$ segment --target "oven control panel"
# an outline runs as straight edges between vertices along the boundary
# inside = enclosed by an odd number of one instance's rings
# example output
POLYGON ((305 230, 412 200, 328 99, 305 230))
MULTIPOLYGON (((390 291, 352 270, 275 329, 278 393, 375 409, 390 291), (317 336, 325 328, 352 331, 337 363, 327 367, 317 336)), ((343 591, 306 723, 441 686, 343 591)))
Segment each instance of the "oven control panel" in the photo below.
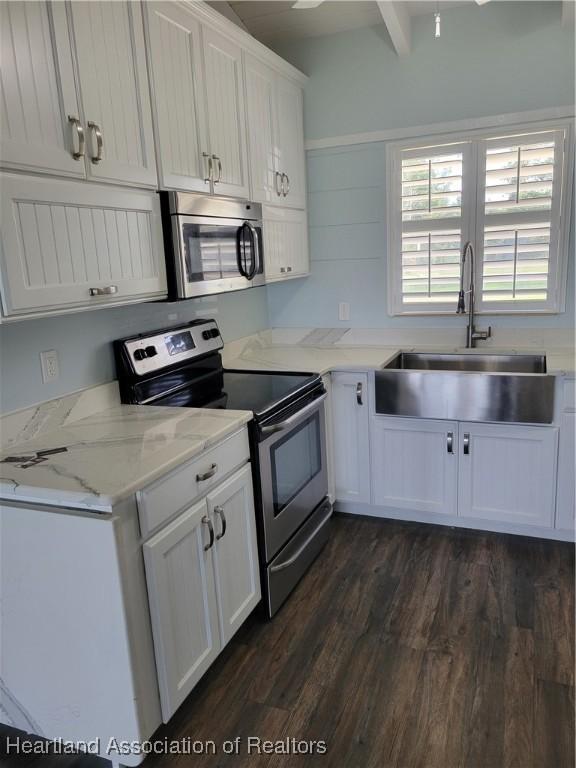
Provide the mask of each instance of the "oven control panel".
POLYGON ((177 327, 129 339, 123 342, 126 354, 133 370, 138 375, 143 375, 159 371, 180 362, 192 359, 223 348, 223 342, 217 324, 212 319, 200 323, 177 327))

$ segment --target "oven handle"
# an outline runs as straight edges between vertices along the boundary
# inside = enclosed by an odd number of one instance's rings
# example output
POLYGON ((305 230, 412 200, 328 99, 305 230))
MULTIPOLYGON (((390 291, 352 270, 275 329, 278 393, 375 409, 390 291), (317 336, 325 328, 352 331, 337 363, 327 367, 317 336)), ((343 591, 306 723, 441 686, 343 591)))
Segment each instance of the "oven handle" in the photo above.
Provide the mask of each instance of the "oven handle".
POLYGON ((287 560, 275 566, 271 566, 270 571, 272 574, 283 570, 291 566, 301 555, 313 540, 332 515, 332 506, 329 501, 325 502, 325 506, 327 513, 313 531, 294 554, 287 560))
POLYGON ((280 431, 284 431, 292 426, 318 407, 318 405, 325 401, 328 395, 325 393, 319 397, 296 413, 285 420, 273 425, 260 427, 260 431, 263 436, 268 436, 280 431))

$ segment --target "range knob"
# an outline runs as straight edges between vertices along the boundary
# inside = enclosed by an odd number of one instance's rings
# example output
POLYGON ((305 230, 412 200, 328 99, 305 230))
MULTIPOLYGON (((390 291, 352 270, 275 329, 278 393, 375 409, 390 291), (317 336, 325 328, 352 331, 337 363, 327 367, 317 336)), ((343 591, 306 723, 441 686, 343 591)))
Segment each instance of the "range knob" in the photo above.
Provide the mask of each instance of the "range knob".
POLYGON ((155 346, 150 345, 145 348, 145 356, 149 358, 157 355, 158 354, 157 350, 155 346))
POLYGON ((217 328, 213 328, 210 333, 212 338, 216 338, 220 336, 219 331, 217 328))
POLYGON ((138 361, 140 361, 146 358, 146 353, 144 349, 138 349, 135 350, 133 354, 134 358, 138 361))
POLYGON ((202 333, 202 338, 205 340, 210 340, 212 336, 211 331, 209 330, 204 330, 202 333))

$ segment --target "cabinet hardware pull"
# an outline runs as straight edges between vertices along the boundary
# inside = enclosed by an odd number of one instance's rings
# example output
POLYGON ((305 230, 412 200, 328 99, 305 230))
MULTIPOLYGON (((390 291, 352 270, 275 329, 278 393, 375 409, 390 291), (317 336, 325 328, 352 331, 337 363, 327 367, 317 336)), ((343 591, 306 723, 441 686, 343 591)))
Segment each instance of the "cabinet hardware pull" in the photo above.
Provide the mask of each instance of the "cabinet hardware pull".
POLYGON ((222 177, 222 163, 220 157, 214 154, 213 153, 212 158, 213 160, 217 161, 218 171, 218 178, 214 180, 214 183, 221 183, 222 177))
POLYGON ((464 433, 463 440, 463 451, 464 455, 469 455, 470 453, 470 434, 468 433, 464 433))
POLYGON ((208 526, 209 532, 209 536, 210 536, 208 544, 204 545, 204 551, 207 551, 212 548, 215 538, 214 533, 214 529, 211 520, 205 515, 202 519, 202 523, 208 526))
POLYGON ((447 433, 447 451, 450 455, 454 453, 453 446, 453 436, 454 438, 453 431, 452 433, 451 431, 447 433))
POLYGON ((213 463, 210 468, 210 469, 205 472, 196 475, 196 482, 203 482, 211 478, 215 475, 218 470, 218 465, 215 463, 213 463))
POLYGON ((113 295, 118 292, 118 287, 114 285, 104 287, 100 288, 89 288, 89 296, 102 296, 113 295))
POLYGON ((286 173, 282 173, 282 192, 284 197, 285 197, 289 194, 290 188, 290 182, 289 177, 286 173), (284 185, 284 178, 286 181, 286 185, 284 185))
POLYGON ((292 272, 292 268, 290 265, 288 268, 287 266, 287 271, 288 273, 292 272))
POLYGON ((84 130, 79 119, 79 118, 68 114, 68 120, 71 124, 72 128, 76 130, 78 141, 78 150, 74 151, 74 146, 72 146, 72 156, 76 161, 84 157, 85 151, 85 139, 84 130))
POLYGON ((363 386, 361 382, 358 382, 356 388, 356 397, 358 405, 362 406, 363 404, 363 396, 362 398, 363 390, 363 386))
POLYGON ((212 155, 206 152, 201 153, 207 162, 207 169, 208 175, 204 178, 204 182, 207 183, 212 184, 213 180, 213 166, 212 155))
POLYGON ((282 175, 277 170, 275 173, 275 186, 276 192, 279 197, 282 195, 282 191, 279 185, 279 179, 282 180, 282 175))
POLYGON ((281 267, 280 270, 281 273, 283 274, 287 272, 287 269, 285 267, 281 267))
POLYGON ((91 130, 96 138, 97 150, 96 155, 92 155, 91 160, 92 164, 97 164, 102 161, 103 141, 103 137, 101 129, 99 125, 93 121, 89 121, 87 124, 89 129, 91 130))
POLYGON ((214 513, 220 516, 222 524, 222 529, 220 533, 215 536, 217 541, 223 538, 226 532, 227 526, 227 522, 225 514, 223 507, 219 506, 214 506, 214 513))

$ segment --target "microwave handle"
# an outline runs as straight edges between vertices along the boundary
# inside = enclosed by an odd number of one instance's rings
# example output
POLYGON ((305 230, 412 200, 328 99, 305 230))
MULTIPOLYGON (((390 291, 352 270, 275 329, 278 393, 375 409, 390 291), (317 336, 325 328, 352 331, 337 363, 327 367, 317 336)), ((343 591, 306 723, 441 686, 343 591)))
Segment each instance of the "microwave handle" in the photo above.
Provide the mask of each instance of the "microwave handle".
POLYGON ((246 221, 238 228, 236 237, 237 251, 237 264, 240 274, 247 279, 252 280, 258 268, 259 258, 259 244, 256 230, 250 222, 246 221), (250 234, 251 248, 252 253, 251 258, 251 269, 248 271, 244 263, 242 250, 245 249, 245 244, 243 241, 243 234, 247 229, 250 234))

